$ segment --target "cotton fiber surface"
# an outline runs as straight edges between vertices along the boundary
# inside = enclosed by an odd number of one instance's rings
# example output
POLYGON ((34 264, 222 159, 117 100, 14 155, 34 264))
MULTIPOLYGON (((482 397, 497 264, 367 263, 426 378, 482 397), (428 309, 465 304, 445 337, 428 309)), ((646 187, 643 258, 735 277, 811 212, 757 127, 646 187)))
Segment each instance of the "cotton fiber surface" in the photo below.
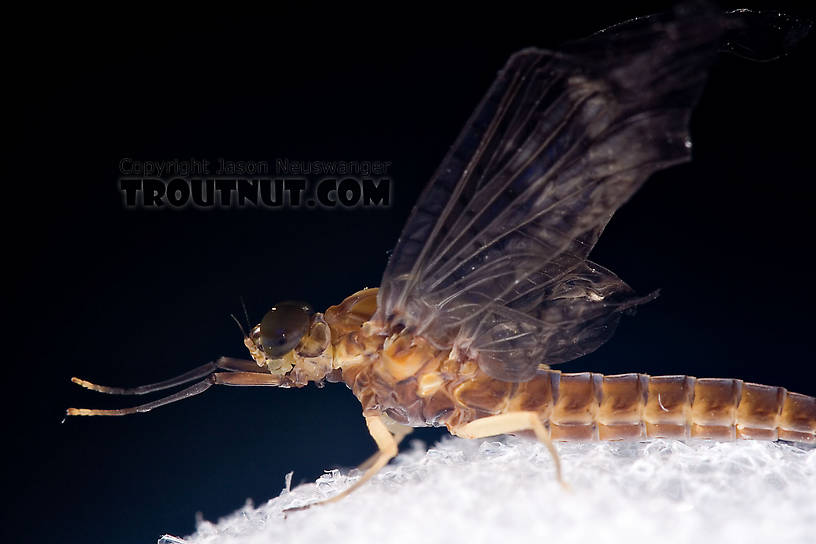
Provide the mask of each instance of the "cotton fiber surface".
MULTIPOLYGON (((816 450, 787 444, 746 441, 728 443, 662 440, 640 443, 558 443, 568 489, 564 489, 555 478, 553 461, 544 445, 522 437, 471 441, 449 437, 426 451, 418 441, 413 450, 398 456, 372 480, 340 502, 285 514, 281 511, 330 497, 349 486, 360 474, 356 471, 331 471, 313 483, 301 485, 256 508, 249 505, 218 522, 200 521, 196 533, 182 540, 191 544, 330 543, 478 543, 557 542, 596 543, 615 542, 661 544, 677 542, 755 542, 816 543, 816 450)), ((181 541, 166 537, 159 543, 168 544, 181 541)))

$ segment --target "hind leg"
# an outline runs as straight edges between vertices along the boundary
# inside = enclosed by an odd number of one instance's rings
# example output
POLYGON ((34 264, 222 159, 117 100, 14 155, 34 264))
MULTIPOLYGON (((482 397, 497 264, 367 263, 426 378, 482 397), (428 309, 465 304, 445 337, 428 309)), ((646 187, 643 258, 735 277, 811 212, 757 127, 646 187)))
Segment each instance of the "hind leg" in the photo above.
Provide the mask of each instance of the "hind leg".
POLYGON ((457 427, 451 428, 450 432, 458 437, 473 439, 524 431, 533 431, 537 439, 547 447, 554 460, 557 479, 562 485, 566 487, 562 474, 560 459, 547 430, 541 422, 536 412, 528 411, 519 411, 485 417, 457 427))

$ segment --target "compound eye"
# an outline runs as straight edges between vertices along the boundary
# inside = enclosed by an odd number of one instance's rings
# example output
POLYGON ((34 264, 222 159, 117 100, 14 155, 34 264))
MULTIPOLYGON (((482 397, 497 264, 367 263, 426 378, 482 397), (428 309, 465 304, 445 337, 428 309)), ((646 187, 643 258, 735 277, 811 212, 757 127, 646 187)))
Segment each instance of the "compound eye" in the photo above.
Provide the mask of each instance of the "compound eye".
POLYGON ((260 341, 262 349, 267 356, 274 358, 281 357, 296 347, 309 328, 310 316, 313 312, 309 304, 297 301, 285 301, 275 305, 262 319, 260 327, 260 341))

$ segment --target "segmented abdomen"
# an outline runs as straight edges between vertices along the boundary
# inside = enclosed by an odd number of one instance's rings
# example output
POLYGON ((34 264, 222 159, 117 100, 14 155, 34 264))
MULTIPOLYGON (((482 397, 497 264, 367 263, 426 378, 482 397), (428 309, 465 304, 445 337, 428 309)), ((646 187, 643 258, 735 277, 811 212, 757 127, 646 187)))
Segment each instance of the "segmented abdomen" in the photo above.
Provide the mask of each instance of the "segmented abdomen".
POLYGON ((784 440, 816 444, 816 398, 789 392, 784 388, 755 384, 736 379, 709 378, 699 379, 689 376, 650 376, 643 374, 604 375, 593 373, 561 373, 557 371, 546 371, 517 389, 509 400, 508 409, 534 409, 548 422, 553 440, 609 440, 657 438, 687 438, 784 440))
POLYGON ((365 415, 387 414, 397 422, 411 426, 445 425, 453 432, 461 426, 480 418, 515 411, 535 411, 549 428, 553 440, 633 440, 653 438, 687 438, 785 440, 816 444, 816 398, 788 391, 784 388, 755 384, 736 379, 709 378, 699 379, 689 376, 652 376, 636 373, 606 376, 595 373, 563 373, 556 370, 540 369, 535 377, 527 382, 513 383, 497 380, 484 373, 476 362, 435 348, 422 338, 407 334, 385 335, 382 330, 365 331, 364 325, 376 308, 376 289, 366 289, 347 298, 342 304, 328 309, 324 316, 332 331, 334 366, 342 370, 342 379, 360 400, 365 415))

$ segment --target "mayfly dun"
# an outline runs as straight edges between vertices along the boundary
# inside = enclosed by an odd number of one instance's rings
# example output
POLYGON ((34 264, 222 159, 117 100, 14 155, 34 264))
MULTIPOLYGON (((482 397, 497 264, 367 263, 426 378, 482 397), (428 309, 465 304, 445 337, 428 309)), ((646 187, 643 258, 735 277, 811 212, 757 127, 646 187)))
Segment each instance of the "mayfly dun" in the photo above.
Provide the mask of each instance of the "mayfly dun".
POLYGON ((362 404, 363 417, 379 451, 363 465, 365 472, 351 487, 326 502, 337 500, 365 483, 396 455, 399 441, 415 426, 443 426, 456 436, 472 438, 531 431, 551 451, 560 480, 560 467, 554 442, 566 440, 646 440, 654 437, 779 440, 816 444, 816 398, 734 379, 632 374, 563 373, 550 367, 592 352, 610 338, 621 315, 655 297, 637 294, 611 271, 587 259, 612 214, 656 171, 691 159, 688 122, 718 48, 763 61, 783 53, 805 33, 808 26, 782 15, 739 11, 723 15, 698 6, 678 8, 675 13, 632 20, 566 45, 559 52, 527 48, 510 57, 419 199, 388 262, 379 288, 364 288, 322 313, 299 301, 280 302, 243 335, 250 359, 223 357, 170 380, 130 389, 102 386, 74 377, 75 384, 106 394, 141 395, 197 382, 171 395, 136 407, 110 410, 69 408, 68 415, 123 415, 144 412, 201 393, 213 385, 299 387, 324 381, 345 383, 362 404))

